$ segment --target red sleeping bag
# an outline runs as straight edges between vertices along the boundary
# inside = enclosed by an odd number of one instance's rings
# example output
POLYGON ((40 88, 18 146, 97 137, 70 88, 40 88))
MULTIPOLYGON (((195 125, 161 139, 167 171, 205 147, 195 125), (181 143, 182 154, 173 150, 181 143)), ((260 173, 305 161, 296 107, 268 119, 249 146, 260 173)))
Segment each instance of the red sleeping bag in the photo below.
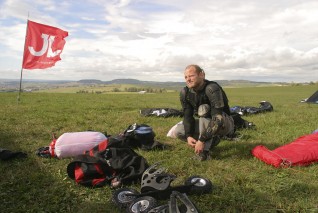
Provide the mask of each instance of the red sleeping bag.
POLYGON ((271 151, 262 145, 257 146, 251 151, 253 155, 266 163, 278 168, 278 167, 301 166, 305 166, 318 161, 318 132, 308 135, 302 136, 298 138, 292 142, 283 146, 277 148, 271 151))

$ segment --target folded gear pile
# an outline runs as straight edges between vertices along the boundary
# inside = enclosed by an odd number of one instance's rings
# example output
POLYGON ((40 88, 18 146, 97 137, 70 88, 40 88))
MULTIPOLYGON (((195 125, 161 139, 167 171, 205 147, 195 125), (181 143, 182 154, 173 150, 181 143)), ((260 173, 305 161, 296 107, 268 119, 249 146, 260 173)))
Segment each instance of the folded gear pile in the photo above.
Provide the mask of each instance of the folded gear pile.
POLYGON ((101 187, 105 185, 110 185, 113 187, 117 187, 124 183, 130 183, 140 179, 144 171, 148 168, 148 164, 145 158, 137 153, 131 148, 123 146, 116 140, 110 138, 105 140, 84 154, 76 156, 72 162, 67 167, 67 173, 70 178, 76 181, 78 184, 89 187, 101 187))
POLYGON ((261 101, 259 107, 249 106, 234 106, 230 108, 231 113, 237 113, 241 115, 245 115, 256 114, 260 113, 269 112, 273 111, 273 107, 271 103, 267 101, 261 101))
POLYGON ((145 109, 141 109, 140 112, 141 115, 146 117, 148 116, 165 117, 181 117, 183 116, 183 112, 180 110, 172 108, 143 108, 145 109))
POLYGON ((273 150, 272 151, 262 145, 257 146, 251 151, 254 156, 267 164, 271 165, 277 168, 281 167, 281 168, 293 166, 306 166, 316 162, 318 162, 318 132, 311 134, 302 136, 296 139, 292 142, 288 144, 284 145, 273 150))

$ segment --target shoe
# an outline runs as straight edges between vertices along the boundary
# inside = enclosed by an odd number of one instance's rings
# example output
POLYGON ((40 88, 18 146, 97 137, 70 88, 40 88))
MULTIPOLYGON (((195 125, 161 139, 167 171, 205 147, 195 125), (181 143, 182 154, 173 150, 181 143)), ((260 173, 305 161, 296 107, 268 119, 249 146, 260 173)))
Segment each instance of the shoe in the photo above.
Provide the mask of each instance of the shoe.
POLYGON ((251 129, 255 129, 256 127, 256 125, 252 122, 245 121, 244 124, 244 128, 251 129))
POLYGON ((204 151, 202 152, 198 155, 199 161, 205 161, 211 158, 210 157, 209 151, 204 151))
POLYGON ((211 141, 212 139, 211 148, 217 146, 220 142, 221 140, 219 136, 215 136, 211 139, 211 141))
POLYGON ((230 135, 224 136, 223 139, 230 141, 240 141, 240 139, 245 135, 243 135, 238 132, 236 132, 230 135))

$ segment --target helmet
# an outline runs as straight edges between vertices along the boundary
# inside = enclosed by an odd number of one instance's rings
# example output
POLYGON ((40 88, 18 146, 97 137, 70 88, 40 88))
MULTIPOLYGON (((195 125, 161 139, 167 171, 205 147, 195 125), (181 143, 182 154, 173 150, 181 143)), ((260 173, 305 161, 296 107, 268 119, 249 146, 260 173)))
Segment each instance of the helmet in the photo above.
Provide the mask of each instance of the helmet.
POLYGON ((160 164, 159 163, 155 163, 146 170, 145 171, 142 176, 141 185, 141 191, 142 193, 150 191, 160 190, 164 190, 168 188, 169 187, 171 182, 176 178, 176 176, 169 174, 165 173, 165 168, 158 168, 156 167, 160 164))

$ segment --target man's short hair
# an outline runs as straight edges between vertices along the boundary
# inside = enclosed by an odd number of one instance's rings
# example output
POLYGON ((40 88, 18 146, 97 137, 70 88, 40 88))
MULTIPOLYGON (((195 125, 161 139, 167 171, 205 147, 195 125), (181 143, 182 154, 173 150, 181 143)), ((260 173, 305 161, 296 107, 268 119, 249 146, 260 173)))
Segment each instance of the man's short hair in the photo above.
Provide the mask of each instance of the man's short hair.
POLYGON ((195 64, 190 64, 192 65, 188 65, 185 69, 186 70, 192 67, 194 67, 196 71, 198 74, 202 72, 204 73, 204 70, 199 66, 195 64))

